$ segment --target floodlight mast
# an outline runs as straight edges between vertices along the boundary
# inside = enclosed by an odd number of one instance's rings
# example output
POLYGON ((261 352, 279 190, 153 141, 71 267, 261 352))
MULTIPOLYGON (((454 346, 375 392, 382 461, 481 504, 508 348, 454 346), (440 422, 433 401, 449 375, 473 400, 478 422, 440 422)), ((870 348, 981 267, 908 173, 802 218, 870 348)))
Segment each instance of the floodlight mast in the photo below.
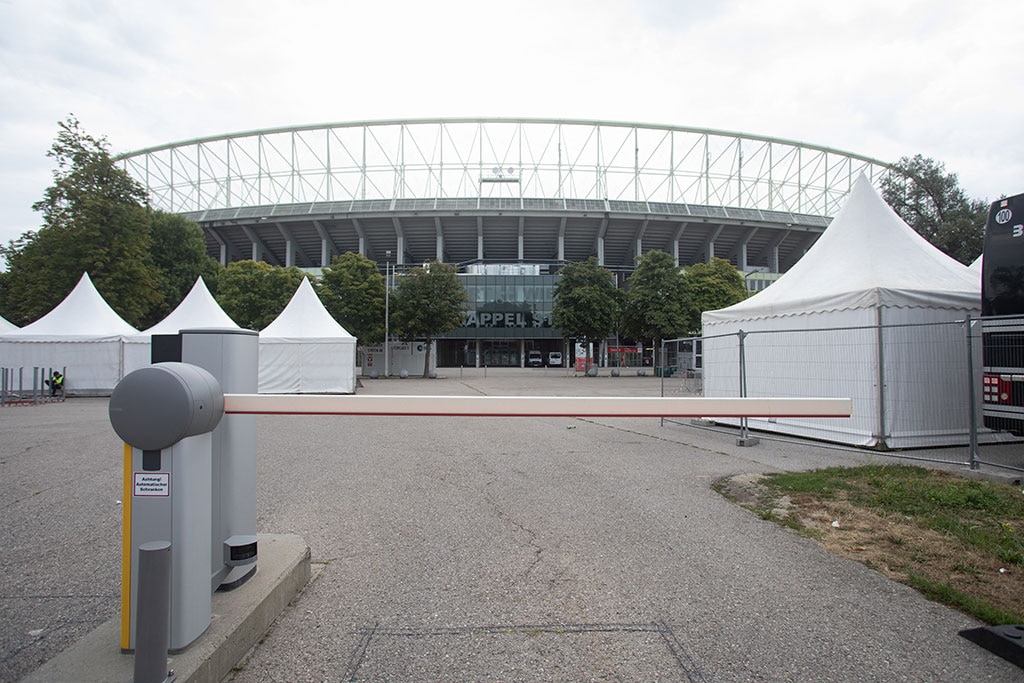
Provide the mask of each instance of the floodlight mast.
POLYGON ((391 250, 385 250, 386 260, 385 304, 385 332, 384 355, 385 362, 384 377, 387 378, 390 374, 390 345, 389 322, 390 317, 389 310, 390 286, 390 279, 391 265, 390 267, 391 250))

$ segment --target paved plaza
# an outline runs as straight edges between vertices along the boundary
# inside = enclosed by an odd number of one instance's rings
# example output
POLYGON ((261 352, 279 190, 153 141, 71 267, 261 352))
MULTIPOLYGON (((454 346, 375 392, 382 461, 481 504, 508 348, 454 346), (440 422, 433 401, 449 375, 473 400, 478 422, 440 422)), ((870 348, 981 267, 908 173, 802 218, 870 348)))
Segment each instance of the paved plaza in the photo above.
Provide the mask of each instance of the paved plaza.
MULTIPOLYGON (((229 679, 239 683, 327 681, 1024 681, 1024 672, 956 635, 979 624, 859 564, 826 554, 817 544, 758 518, 712 491, 712 482, 725 475, 890 461, 874 453, 768 441, 739 448, 734 435, 651 419, 483 418, 260 416, 258 424, 258 526, 261 533, 298 533, 311 548, 315 577, 229 679)), ((119 612, 122 446, 108 423, 106 399, 73 399, 61 404, 0 409, 0 681, 16 681, 119 612)), ((443 370, 439 380, 364 380, 359 394, 658 396, 662 382, 654 377, 575 377, 566 370, 443 370)))

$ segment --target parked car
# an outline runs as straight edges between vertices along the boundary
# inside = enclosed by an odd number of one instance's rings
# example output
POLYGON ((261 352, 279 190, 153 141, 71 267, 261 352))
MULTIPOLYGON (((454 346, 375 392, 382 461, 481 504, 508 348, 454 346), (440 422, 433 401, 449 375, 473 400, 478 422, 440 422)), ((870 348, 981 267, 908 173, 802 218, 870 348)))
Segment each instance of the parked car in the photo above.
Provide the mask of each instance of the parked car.
POLYGON ((562 367, 563 362, 561 352, 554 351, 548 353, 548 366, 553 367, 562 367))
POLYGON ((541 351, 537 350, 528 351, 527 364, 530 367, 543 367, 543 356, 541 351))

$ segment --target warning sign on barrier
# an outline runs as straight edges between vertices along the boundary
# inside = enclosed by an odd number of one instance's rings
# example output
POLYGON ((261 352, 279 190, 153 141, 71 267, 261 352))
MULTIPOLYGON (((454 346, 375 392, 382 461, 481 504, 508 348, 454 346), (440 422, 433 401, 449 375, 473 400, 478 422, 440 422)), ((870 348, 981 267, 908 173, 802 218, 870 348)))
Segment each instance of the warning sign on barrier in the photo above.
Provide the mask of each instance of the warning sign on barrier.
POLYGON ((170 472, 134 472, 134 491, 133 495, 136 497, 165 497, 170 495, 170 472))

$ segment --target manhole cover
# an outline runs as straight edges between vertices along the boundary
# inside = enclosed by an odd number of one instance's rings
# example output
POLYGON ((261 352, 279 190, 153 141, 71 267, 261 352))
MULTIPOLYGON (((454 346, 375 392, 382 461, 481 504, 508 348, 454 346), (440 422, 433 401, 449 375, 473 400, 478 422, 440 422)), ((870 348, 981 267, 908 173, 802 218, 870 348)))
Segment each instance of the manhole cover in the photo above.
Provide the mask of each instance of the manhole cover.
POLYGON ((704 680, 692 658, 669 628, 662 624, 590 624, 586 625, 538 625, 488 626, 432 629, 389 629, 378 626, 361 631, 359 643, 351 655, 343 680, 349 682, 374 681, 451 681, 678 680, 695 682, 704 680))

